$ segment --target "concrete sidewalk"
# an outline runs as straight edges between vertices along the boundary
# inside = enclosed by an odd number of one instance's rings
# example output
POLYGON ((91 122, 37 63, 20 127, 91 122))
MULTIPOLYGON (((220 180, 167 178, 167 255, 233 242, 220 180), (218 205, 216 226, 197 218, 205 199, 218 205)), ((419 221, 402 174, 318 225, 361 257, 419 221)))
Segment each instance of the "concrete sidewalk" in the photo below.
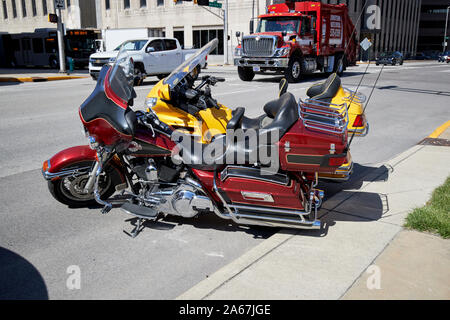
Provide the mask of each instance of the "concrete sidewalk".
POLYGON ((404 298, 424 298, 449 299, 450 276, 448 269, 450 240, 435 239, 435 237, 414 232, 400 233, 403 229, 404 219, 413 208, 424 205, 429 199, 433 190, 445 182, 450 173, 450 148, 443 146, 417 145, 388 162, 375 167, 357 183, 352 184, 355 188, 341 192, 325 202, 319 214, 324 227, 319 231, 304 230, 283 230, 273 236, 195 286, 177 299, 315 299, 404 298), (379 265, 381 272, 381 288, 385 288, 384 292, 368 293, 365 271, 374 263, 379 265), (402 287, 405 291, 393 290, 395 283, 390 281, 402 271, 409 286, 402 287), (399 242, 380 256, 398 234, 399 242), (389 273, 389 267, 395 262, 397 266, 394 273, 389 273), (417 270, 410 272, 404 269, 408 264, 417 270), (403 251, 413 247, 417 250, 401 255, 403 251), (419 245, 424 237, 433 239, 419 245))
POLYGON ((0 71, 0 82, 36 82, 47 81, 64 80, 84 78, 90 77, 86 70, 76 70, 70 74, 64 73, 59 73, 58 70, 48 69, 6 69, 2 68, 0 71))

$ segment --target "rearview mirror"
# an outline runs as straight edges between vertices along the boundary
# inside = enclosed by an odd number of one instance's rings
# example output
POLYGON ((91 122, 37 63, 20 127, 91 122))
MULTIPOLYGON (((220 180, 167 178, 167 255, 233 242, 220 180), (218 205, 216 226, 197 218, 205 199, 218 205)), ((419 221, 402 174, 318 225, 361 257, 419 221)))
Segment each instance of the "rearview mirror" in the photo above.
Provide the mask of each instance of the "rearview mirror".
POLYGON ((252 20, 250 20, 250 26, 249 24, 250 34, 252 34, 254 33, 254 21, 252 20))
POLYGON ((237 31, 236 33, 236 37, 239 38, 241 34, 240 31, 237 31))
POLYGON ((155 48, 153 47, 147 47, 146 52, 149 53, 155 52, 155 48))

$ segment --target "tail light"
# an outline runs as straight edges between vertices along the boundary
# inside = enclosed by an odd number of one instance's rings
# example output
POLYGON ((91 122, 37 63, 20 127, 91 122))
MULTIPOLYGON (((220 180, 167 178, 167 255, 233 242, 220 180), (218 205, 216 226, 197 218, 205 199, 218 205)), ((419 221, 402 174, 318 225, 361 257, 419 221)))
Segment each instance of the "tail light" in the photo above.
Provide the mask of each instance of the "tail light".
POLYGON ((208 55, 207 56, 206 54, 205 61, 208 61, 208 55))
POLYGON ((358 117, 357 115, 353 124, 353 127, 363 127, 364 125, 364 123, 362 115, 358 115, 358 117))
POLYGON ((346 161, 346 157, 331 157, 333 158, 329 158, 329 166, 332 167, 339 167, 343 165, 346 161))

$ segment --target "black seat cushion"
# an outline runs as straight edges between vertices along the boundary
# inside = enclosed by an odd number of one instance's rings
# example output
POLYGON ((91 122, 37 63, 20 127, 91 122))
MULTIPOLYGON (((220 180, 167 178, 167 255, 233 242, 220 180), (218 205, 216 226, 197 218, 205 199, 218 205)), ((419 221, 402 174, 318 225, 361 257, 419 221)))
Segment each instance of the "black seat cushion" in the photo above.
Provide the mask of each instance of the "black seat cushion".
POLYGON ((227 125, 227 130, 235 130, 239 128, 241 128, 242 123, 244 114, 245 112, 245 108, 240 107, 232 111, 232 113, 233 117, 230 120, 227 125))
POLYGON ((308 89, 307 94, 309 98, 313 99, 323 101, 330 104, 332 100, 338 91, 341 85, 341 80, 339 76, 335 73, 334 73, 328 77, 328 79, 324 82, 315 84, 308 89))

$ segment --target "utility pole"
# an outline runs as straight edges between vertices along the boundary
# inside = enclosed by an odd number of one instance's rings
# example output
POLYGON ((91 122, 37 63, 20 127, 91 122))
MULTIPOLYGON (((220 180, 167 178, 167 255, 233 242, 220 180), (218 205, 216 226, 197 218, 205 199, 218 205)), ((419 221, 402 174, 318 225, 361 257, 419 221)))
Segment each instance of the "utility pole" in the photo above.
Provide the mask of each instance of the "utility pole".
POLYGON ((54 3, 57 14, 58 19, 57 22, 57 36, 58 40, 59 60, 60 72, 65 74, 66 70, 65 60, 64 39, 62 18, 62 14, 61 9, 64 8, 64 1, 59 0, 55 0, 55 3, 54 3))
POLYGON ((228 55, 229 57, 228 43, 228 0, 225 0, 225 8, 223 9, 224 15, 224 58, 224 64, 228 64, 229 62, 228 55))
POLYGON ((446 50, 447 46, 447 35, 448 23, 448 19, 450 6, 448 6, 447 9, 446 22, 445 27, 445 31, 443 47, 443 54, 446 50))

